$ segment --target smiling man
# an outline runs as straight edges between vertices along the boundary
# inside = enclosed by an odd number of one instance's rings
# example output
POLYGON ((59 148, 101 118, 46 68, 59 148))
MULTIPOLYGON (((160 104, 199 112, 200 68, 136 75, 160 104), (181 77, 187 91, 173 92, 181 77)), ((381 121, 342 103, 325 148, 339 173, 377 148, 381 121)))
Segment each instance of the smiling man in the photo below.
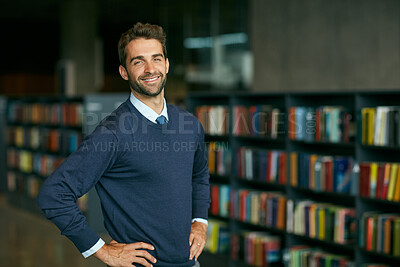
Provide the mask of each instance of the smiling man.
POLYGON ((209 203, 209 177, 206 157, 204 151, 204 134, 201 124, 194 116, 175 106, 167 104, 163 94, 169 69, 166 47, 166 36, 162 28, 156 25, 138 23, 122 35, 118 45, 120 63, 119 70, 121 77, 129 83, 131 93, 129 98, 109 116, 101 122, 94 132, 85 139, 77 151, 69 156, 64 162, 44 183, 37 199, 38 204, 44 212, 76 246, 85 258, 94 255, 109 266, 147 266, 184 267, 199 266, 197 260, 203 249, 206 241, 207 219, 209 203), (94 185, 101 201, 105 227, 114 241, 107 244, 89 227, 85 218, 80 212, 76 204, 76 200, 90 190, 94 185), (103 143, 110 148, 105 151, 96 149, 103 143), (147 147, 152 149, 135 149, 139 147, 147 147))

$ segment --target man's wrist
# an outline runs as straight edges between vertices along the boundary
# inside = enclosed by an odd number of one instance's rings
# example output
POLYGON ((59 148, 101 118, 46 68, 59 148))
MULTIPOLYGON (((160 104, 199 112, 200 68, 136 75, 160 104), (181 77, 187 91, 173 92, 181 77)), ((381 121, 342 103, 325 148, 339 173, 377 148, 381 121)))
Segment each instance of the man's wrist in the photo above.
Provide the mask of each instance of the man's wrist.
POLYGON ((100 238, 96 244, 86 251, 82 253, 83 257, 86 258, 92 255, 98 251, 104 246, 105 242, 100 238))
POLYGON ((194 218, 193 220, 192 218, 192 223, 196 221, 197 222, 203 223, 207 225, 208 227, 208 220, 200 218, 194 218))

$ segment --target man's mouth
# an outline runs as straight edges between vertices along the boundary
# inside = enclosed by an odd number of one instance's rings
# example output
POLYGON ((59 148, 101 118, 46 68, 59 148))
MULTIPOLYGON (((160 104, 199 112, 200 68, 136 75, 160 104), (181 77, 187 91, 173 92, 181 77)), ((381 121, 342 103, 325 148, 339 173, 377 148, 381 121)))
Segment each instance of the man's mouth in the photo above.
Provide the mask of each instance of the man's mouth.
POLYGON ((152 82, 157 80, 161 77, 159 76, 154 76, 156 77, 151 77, 143 79, 142 80, 146 82, 152 82))

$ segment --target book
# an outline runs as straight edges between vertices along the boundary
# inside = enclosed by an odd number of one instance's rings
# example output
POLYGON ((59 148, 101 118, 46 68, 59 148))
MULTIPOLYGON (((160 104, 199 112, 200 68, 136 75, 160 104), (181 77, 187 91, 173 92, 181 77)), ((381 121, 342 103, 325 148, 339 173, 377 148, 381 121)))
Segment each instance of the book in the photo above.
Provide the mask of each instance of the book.
POLYGON ((398 169, 397 175, 395 187, 394 192, 393 201, 397 201, 396 202, 400 201, 400 172, 398 169))
POLYGON ((369 197, 374 198, 376 193, 377 184, 378 172, 378 164, 376 163, 371 163, 370 168, 370 192, 369 197))
POLYGON ((389 163, 385 163, 384 166, 384 172, 383 183, 381 199, 387 199, 389 186, 390 180, 391 164, 389 163))
POLYGON ((397 177, 398 168, 398 164, 394 163, 393 163, 391 167, 390 174, 390 179, 389 183, 387 196, 387 200, 392 201, 394 197, 394 193, 397 177))

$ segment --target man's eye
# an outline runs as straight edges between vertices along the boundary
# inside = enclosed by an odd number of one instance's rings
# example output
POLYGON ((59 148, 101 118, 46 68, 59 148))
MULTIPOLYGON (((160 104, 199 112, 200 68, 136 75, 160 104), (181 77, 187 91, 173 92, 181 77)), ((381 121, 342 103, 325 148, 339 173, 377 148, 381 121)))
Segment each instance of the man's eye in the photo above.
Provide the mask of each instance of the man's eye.
POLYGON ((138 65, 142 63, 142 61, 136 61, 135 60, 134 65, 138 65))

